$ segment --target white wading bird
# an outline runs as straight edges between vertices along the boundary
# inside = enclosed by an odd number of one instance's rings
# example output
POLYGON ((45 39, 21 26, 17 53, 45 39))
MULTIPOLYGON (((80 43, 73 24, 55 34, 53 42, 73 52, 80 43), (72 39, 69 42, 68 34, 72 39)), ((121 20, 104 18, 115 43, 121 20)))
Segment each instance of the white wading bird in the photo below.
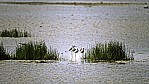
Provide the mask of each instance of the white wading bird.
POLYGON ((76 61, 76 53, 78 53, 79 52, 78 47, 75 51, 75 63, 76 61))
POLYGON ((72 55, 71 62, 73 59, 73 51, 74 53, 76 49, 74 48, 77 46, 73 45, 72 46, 69 50, 70 52, 71 50, 71 57, 72 55))
POLYGON ((84 58, 84 48, 81 48, 80 51, 82 54, 82 58, 84 58))

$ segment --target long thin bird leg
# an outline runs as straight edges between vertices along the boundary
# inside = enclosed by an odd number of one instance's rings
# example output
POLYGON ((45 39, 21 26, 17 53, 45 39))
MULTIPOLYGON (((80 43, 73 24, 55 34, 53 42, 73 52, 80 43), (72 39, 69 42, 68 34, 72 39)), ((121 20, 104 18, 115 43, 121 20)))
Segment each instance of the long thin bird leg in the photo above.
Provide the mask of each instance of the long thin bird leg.
POLYGON ((72 55, 71 60, 72 62, 73 60, 73 52, 71 50, 71 57, 72 55))
POLYGON ((75 64, 76 62, 76 52, 75 54, 75 64))

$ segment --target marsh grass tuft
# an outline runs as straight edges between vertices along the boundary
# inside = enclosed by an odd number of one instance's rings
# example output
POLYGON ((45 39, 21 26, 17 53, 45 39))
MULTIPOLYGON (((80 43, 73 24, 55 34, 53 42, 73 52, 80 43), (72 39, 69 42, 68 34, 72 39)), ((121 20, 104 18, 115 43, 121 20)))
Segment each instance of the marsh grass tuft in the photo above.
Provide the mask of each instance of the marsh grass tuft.
POLYGON ((3 43, 2 42, 0 45, 0 60, 6 60, 10 59, 10 55, 6 53, 5 49, 4 48, 3 43))
POLYGON ((16 29, 8 30, 7 29, 0 32, 0 37, 16 37, 14 38, 19 37, 31 37, 31 33, 28 33, 28 32, 24 30, 23 32, 16 29))
POLYGON ((60 55, 58 53, 55 48, 54 50, 52 47, 48 50, 47 51, 47 47, 43 41, 43 43, 39 42, 38 44, 38 42, 34 43, 33 42, 29 42, 29 43, 21 45, 16 48, 16 54, 15 59, 20 60, 58 60, 58 56, 60 55))
POLYGON ((89 48, 85 54, 85 59, 89 59, 93 61, 111 61, 126 60, 130 60, 130 57, 129 59, 126 53, 125 44, 121 43, 123 42, 110 41, 109 43, 105 42, 105 44, 97 43, 93 48, 92 46, 90 50, 89 48))

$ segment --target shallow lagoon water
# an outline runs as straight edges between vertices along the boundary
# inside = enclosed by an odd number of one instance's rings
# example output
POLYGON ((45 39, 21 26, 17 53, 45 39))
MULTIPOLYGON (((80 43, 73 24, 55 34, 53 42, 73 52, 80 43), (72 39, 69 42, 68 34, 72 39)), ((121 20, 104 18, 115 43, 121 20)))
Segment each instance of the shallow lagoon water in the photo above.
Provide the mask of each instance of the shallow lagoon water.
POLYGON ((15 47, 21 42, 38 41, 45 41, 48 47, 52 46, 54 48, 58 49, 59 52, 64 54, 59 55, 66 60, 68 60, 71 58, 71 54, 68 50, 72 45, 76 45, 79 48, 83 47, 86 49, 90 46, 98 42, 104 43, 105 41, 114 40, 125 42, 128 48, 135 50, 136 52, 134 55, 135 61, 123 65, 112 63, 89 63, 81 64, 79 59, 80 53, 77 54, 79 64, 73 64, 68 61, 64 62, 50 63, 22 63, 15 61, 1 61, 0 64, 0 79, 0 83, 11 83, 15 84, 26 83, 42 83, 46 84, 46 83, 79 84, 77 83, 84 84, 89 84, 93 83, 94 84, 103 83, 107 84, 108 83, 126 84, 130 83, 131 84, 149 83, 149 70, 148 72, 149 64, 149 33, 149 23, 148 25, 149 19, 149 10, 142 8, 145 6, 141 5, 119 6, 94 6, 90 7, 86 6, 54 5, 32 5, 0 4, 0 30, 16 28, 22 30, 31 31, 33 37, 23 38, 0 38, 0 42, 3 42, 6 47, 7 52, 11 53, 15 51, 15 47))
POLYGON ((67 50, 72 46, 70 45, 75 45, 80 48, 83 47, 88 48, 89 45, 92 45, 98 42, 104 43, 106 41, 112 40, 116 40, 121 41, 126 43, 130 49, 134 49, 137 53, 148 53, 149 47, 149 33, 149 28, 148 30, 149 24, 148 25, 149 19, 149 10, 142 8, 145 6, 141 5, 119 6, 96 6, 90 7, 86 6, 54 5, 31 5, 1 4, 0 7, 1 8, 0 13, 0 30, 18 28, 16 29, 31 31, 33 37, 29 38, 0 38, 0 41, 3 42, 6 47, 7 47, 6 50, 10 53, 15 51, 15 47, 17 46, 19 42, 38 41, 42 41, 43 39, 46 43, 48 47, 52 45, 55 49, 56 47, 60 53, 63 53, 64 58, 69 58, 71 53, 67 50))
POLYGON ((149 10, 142 8, 145 6, 141 5, 119 6, 95 6, 91 7, 85 6, 63 5, 31 5, 1 4, 0 7, 1 8, 0 12, 0 29, 2 30, 7 29, 11 29, 16 28, 20 30, 24 30, 31 32, 33 37, 29 38, 0 38, 0 41, 4 43, 4 45, 8 47, 9 48, 6 48, 9 53, 15 51, 15 47, 21 42, 38 41, 45 41, 47 46, 52 46, 57 49, 61 53, 63 53, 64 58, 69 58, 71 53, 67 51, 72 45, 76 45, 79 48, 83 47, 86 49, 91 45, 92 45, 98 42, 104 43, 105 41, 114 40, 125 42, 128 48, 133 49, 137 52, 146 53, 148 53, 149 47, 149 28, 148 30, 149 24, 148 25, 149 19, 149 10))
POLYGON ((149 82, 149 69, 148 71, 149 66, 149 62, 129 62, 125 64, 107 63, 90 63, 80 64, 82 63, 74 64, 66 62, 48 63, 23 63, 16 61, 1 61, 0 64, 0 74, 0 83, 4 83, 19 84, 31 84, 35 83, 42 84, 67 84, 100 84, 98 83, 107 84, 148 84, 149 82))

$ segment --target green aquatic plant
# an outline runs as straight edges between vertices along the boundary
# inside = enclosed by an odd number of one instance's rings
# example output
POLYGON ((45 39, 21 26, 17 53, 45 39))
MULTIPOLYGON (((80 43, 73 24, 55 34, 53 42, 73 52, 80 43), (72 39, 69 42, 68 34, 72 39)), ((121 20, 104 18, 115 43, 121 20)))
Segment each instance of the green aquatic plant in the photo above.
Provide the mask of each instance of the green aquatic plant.
POLYGON ((57 60, 58 58, 58 53, 55 49, 51 48, 50 48, 49 52, 47 48, 47 47, 43 41, 43 43, 39 42, 40 43, 35 42, 37 43, 30 42, 26 44, 24 43, 22 44, 16 48, 16 54, 15 58, 19 60, 57 60))
POLYGON ((6 60, 10 59, 10 55, 6 53, 5 49, 4 48, 3 43, 2 42, 0 45, 0 60, 6 60))
POLYGON ((105 44, 97 43, 93 48, 92 46, 90 50, 89 48, 85 54, 85 59, 89 59, 95 61, 110 61, 125 60, 130 60, 130 57, 129 59, 126 53, 125 44, 121 43, 123 42, 110 41, 109 43, 105 42, 105 44))
POLYGON ((28 32, 24 30, 24 32, 20 31, 16 29, 9 30, 5 29, 7 30, 4 30, 0 32, 0 37, 16 37, 14 38, 19 37, 31 37, 31 33, 28 33, 28 32))
POLYGON ((45 53, 44 59, 47 60, 58 60, 59 56, 58 51, 57 50, 52 48, 51 46, 50 48, 46 54, 45 53))

